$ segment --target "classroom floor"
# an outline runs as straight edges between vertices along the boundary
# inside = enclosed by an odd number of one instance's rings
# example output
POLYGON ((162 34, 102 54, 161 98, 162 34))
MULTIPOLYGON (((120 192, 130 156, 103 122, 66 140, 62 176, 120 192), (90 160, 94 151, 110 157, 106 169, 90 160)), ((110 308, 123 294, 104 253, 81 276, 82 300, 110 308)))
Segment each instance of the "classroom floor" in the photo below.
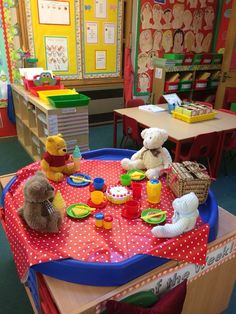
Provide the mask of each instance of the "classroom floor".
MULTIPOLYGON (((33 313, 31 306, 23 286, 20 282, 17 274, 11 251, 4 233, 0 225, 0 308, 0 312, 6 314, 29 314, 33 313)), ((236 215, 236 196, 235 192, 236 174, 236 156, 233 160, 227 159, 226 163, 228 175, 225 175, 224 167, 222 163, 219 175, 217 181, 213 182, 211 188, 215 194, 219 205, 226 209, 233 214, 236 215)), ((19 143, 16 138, 0 140, 0 175, 12 173, 32 162, 32 160, 19 143)), ((112 136, 113 132, 112 128, 112 124, 90 127, 90 149, 97 149, 107 147, 112 147, 112 136)), ((229 308, 223 314, 236 314, 236 289, 235 287, 231 300, 229 308)), ((121 125, 119 125, 118 132, 118 142, 119 144, 122 136, 121 125)), ((128 148, 136 149, 130 142, 128 148)))

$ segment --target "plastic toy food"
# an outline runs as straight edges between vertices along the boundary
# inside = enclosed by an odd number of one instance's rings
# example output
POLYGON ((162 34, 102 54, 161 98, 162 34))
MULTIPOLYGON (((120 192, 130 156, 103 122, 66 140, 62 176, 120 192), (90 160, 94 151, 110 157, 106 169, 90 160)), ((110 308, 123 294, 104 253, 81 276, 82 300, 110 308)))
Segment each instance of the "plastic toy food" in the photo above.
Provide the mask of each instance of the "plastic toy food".
POLYGON ((106 193, 107 199, 111 202, 115 204, 122 204, 124 203, 131 198, 131 194, 132 192, 127 189, 127 188, 123 186, 118 185, 116 186, 109 186, 106 193))
POLYGON ((74 207, 72 210, 72 211, 75 216, 81 216, 86 215, 89 211, 89 209, 87 209, 79 207, 74 207))
POLYGON ((73 158, 75 169, 76 172, 80 171, 80 167, 81 155, 79 147, 76 145, 74 150, 73 153, 73 158))

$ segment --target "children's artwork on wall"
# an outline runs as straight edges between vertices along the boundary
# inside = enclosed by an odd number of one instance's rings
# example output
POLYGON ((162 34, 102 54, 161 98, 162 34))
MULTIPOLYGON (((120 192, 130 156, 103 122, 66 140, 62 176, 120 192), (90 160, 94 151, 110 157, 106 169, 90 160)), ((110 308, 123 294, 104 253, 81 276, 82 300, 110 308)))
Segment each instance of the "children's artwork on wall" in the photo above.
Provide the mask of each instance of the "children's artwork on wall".
POLYGON ((135 58, 134 95, 139 96, 144 96, 150 94, 151 90, 153 73, 153 60, 154 56, 162 58, 165 53, 183 53, 192 52, 196 53, 209 52, 211 45, 216 13, 216 8, 217 0, 170 0, 166 1, 144 0, 140 0, 138 5, 137 24, 137 40, 135 58))
POLYGON ((65 71, 67 72, 69 67, 68 54, 68 39, 63 37, 47 37, 46 35, 45 39, 46 53, 46 59, 47 69, 51 70, 55 72, 61 71, 65 71))
POLYGON ((37 1, 37 6, 34 0, 25 0, 26 16, 28 39, 31 58, 38 58, 37 66, 45 69, 49 66, 54 72, 54 74, 59 75, 63 79, 67 79, 71 80, 76 79, 82 79, 82 66, 81 43, 81 38, 80 23, 81 23, 80 10, 81 0, 53 1, 37 1), (48 17, 52 14, 52 10, 65 11, 64 17, 59 21, 58 16, 53 18, 53 23, 59 23, 61 24, 56 26, 53 24, 40 24, 38 5, 41 6, 44 5, 43 11, 47 10, 40 22, 48 22, 48 17))

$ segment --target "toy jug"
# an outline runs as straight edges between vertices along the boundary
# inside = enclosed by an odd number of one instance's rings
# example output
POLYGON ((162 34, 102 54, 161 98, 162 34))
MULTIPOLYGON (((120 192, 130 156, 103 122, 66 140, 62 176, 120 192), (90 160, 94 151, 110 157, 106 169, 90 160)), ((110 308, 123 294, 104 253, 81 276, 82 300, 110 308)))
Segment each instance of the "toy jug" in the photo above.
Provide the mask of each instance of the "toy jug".
POLYGON ((148 202, 153 203, 151 204, 156 204, 160 202, 161 191, 161 187, 162 187, 161 183, 158 179, 154 178, 151 179, 151 180, 147 182, 147 198, 148 202))

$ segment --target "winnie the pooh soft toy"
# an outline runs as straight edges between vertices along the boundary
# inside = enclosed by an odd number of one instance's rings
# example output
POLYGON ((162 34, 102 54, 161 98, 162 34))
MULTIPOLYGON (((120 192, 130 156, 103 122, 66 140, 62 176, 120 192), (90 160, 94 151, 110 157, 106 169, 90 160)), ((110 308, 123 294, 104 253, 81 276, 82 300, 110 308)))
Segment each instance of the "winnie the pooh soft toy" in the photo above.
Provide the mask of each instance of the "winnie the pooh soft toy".
POLYGON ((49 136, 46 141, 46 151, 43 156, 43 158, 41 161, 41 167, 44 171, 46 175, 47 178, 53 181, 58 182, 62 181, 64 176, 63 174, 71 175, 75 171, 74 166, 74 164, 66 164, 66 161, 69 160, 70 156, 67 152, 66 144, 61 134, 57 134, 59 135, 49 136))
POLYGON ((155 128, 148 128, 150 129, 145 129, 141 132, 141 136, 143 139, 143 147, 130 158, 132 159, 125 158, 121 160, 121 164, 123 169, 127 170, 136 169, 146 169, 146 175, 149 179, 153 177, 159 177, 162 171, 163 170, 170 167, 172 160, 170 155, 167 149, 162 146, 166 140, 167 140, 168 136, 167 132, 163 129, 155 128))

